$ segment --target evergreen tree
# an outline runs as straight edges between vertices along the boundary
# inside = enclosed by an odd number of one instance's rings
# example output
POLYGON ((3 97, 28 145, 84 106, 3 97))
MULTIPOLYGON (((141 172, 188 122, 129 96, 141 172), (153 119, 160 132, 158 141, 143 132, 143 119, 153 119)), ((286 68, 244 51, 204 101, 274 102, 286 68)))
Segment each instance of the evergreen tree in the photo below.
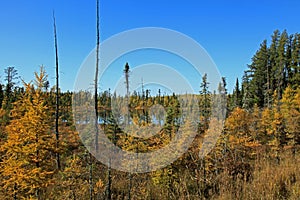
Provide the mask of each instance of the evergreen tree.
POLYGON ((269 50, 269 59, 270 75, 269 73, 270 79, 270 88, 272 92, 274 92, 276 88, 277 83, 276 82, 275 76, 276 72, 276 66, 278 54, 278 46, 280 34, 279 30, 275 30, 272 36, 272 39, 271 44, 269 50))
POLYGON ((242 106, 241 103, 242 101, 240 88, 239 83, 239 81, 237 77, 235 87, 233 91, 232 98, 232 106, 233 108, 237 107, 241 107, 242 106))
POLYGON ((242 108, 247 109, 245 110, 249 110, 252 105, 251 102, 252 98, 253 100, 252 95, 250 91, 250 83, 249 72, 247 71, 245 71, 243 76, 242 91, 241 89, 242 99, 242 108))
POLYGON ((4 97, 3 85, 1 83, 0 86, 0 108, 2 108, 2 104, 4 97))
POLYGON ((15 101, 14 94, 13 94, 15 87, 18 82, 17 81, 19 78, 17 70, 13 67, 8 67, 4 70, 5 72, 5 78, 6 84, 4 94, 4 99, 2 103, 2 106, 6 111, 8 114, 12 106, 11 103, 15 101), (4 105, 3 103, 4 101, 4 105))
POLYGON ((202 76, 202 82, 200 86, 200 99, 199 103, 200 119, 200 130, 201 132, 205 131, 208 127, 209 122, 209 118, 211 111, 211 93, 209 90, 209 84, 210 84, 207 80, 207 74, 204 74, 203 78, 202 76))
POLYGON ((289 68, 290 75, 289 76, 289 82, 294 89, 298 87, 300 84, 300 34, 296 33, 294 36, 291 49, 292 49, 291 56, 291 60, 289 68))
POLYGON ((276 87, 277 95, 277 100, 281 99, 284 88, 287 86, 287 57, 286 52, 288 41, 288 35, 286 31, 283 31, 283 32, 280 37, 278 45, 277 54, 278 56, 275 61, 274 72, 275 83, 276 87))
POLYGON ((5 70, 5 81, 7 82, 6 84, 5 93, 7 97, 10 97, 13 91, 14 87, 17 83, 16 81, 17 81, 19 77, 18 78, 18 73, 16 69, 13 67, 7 67, 5 70))
POLYGON ((269 102, 269 80, 268 82, 269 77, 268 56, 267 42, 265 39, 262 44, 261 43, 260 48, 252 59, 252 63, 253 64, 249 65, 249 70, 251 73, 251 79, 249 88, 249 92, 253 94, 252 95, 253 98, 251 104, 252 105, 256 104, 260 107, 262 107, 267 103, 269 102))

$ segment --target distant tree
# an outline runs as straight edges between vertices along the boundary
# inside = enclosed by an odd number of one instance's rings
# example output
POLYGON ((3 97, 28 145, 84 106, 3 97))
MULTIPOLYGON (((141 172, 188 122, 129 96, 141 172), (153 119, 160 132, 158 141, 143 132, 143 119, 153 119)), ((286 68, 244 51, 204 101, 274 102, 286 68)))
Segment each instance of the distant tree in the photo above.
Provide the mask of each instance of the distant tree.
POLYGON ((64 122, 69 126, 71 126, 73 123, 72 105, 72 98, 73 92, 67 91, 68 92, 61 93, 60 100, 60 115, 62 122, 64 122))
POLYGON ((249 71, 245 71, 243 77, 242 88, 241 92, 242 96, 242 108, 248 110, 251 108, 252 104, 252 99, 253 101, 250 85, 250 78, 249 71))
MULTIPOLYGON (((125 119, 125 125, 128 125, 130 122, 130 98, 129 81, 129 77, 130 67, 128 63, 126 62, 123 72, 124 72, 125 78, 126 96, 126 104, 125 119)), ((127 199, 129 200, 131 199, 132 181, 132 175, 130 172, 128 175, 129 182, 128 186, 127 199)))
POLYGON ((232 110, 236 107, 242 107, 242 93, 239 82, 239 80, 237 77, 236 81, 235 86, 233 90, 233 93, 230 95, 229 96, 230 101, 228 107, 229 105, 229 109, 232 110))
POLYGON ((216 117, 220 120, 225 120, 227 114, 229 109, 228 108, 228 103, 229 99, 228 96, 227 85, 226 78, 224 77, 222 77, 222 81, 219 83, 218 90, 218 101, 217 105, 212 103, 213 109, 212 107, 213 112, 217 112, 219 116, 214 116, 216 117))
POLYGON ((200 98, 199 102, 200 118, 200 132, 202 129, 202 132, 206 130, 208 127, 209 121, 209 117, 211 113, 211 93, 209 90, 209 84, 210 84, 207 80, 207 74, 204 74, 202 78, 202 82, 200 86, 200 98))
POLYGON ((4 97, 3 85, 1 83, 0 86, 0 108, 2 108, 2 104, 4 97))
POLYGON ((15 87, 18 82, 19 77, 18 74, 17 70, 13 67, 7 67, 5 70, 5 77, 4 79, 6 82, 4 94, 4 101, 3 99, 4 105, 1 106, 7 111, 8 113, 11 108, 11 104, 15 99, 13 94, 14 90, 15 87))
POLYGON ((127 107, 126 108, 127 110, 125 114, 126 115, 125 118, 126 121, 125 124, 129 124, 130 120, 130 114, 129 116, 130 106, 129 108, 130 104, 129 99, 130 95, 129 84, 129 79, 130 67, 128 63, 126 63, 123 71, 125 76, 125 80, 126 94, 126 98, 127 104, 126 102, 127 107))
POLYGON ((6 96, 10 96, 13 91, 14 86, 18 83, 16 82, 19 78, 17 70, 13 67, 7 67, 5 70, 5 74, 6 74, 5 76, 6 86, 5 92, 6 96))

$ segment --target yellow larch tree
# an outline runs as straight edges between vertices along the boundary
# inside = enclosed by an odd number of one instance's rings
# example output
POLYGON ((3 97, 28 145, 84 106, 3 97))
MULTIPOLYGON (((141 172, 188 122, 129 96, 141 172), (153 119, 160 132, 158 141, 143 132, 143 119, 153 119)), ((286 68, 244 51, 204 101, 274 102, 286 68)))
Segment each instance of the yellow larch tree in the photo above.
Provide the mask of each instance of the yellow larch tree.
POLYGON ((296 146, 300 144, 300 86, 296 89, 292 89, 292 87, 288 86, 285 90, 283 94, 283 96, 281 100, 281 109, 285 123, 285 130, 287 134, 287 136, 289 140, 289 144, 292 148, 293 150, 293 154, 295 154, 296 146))
POLYGON ((254 151, 253 152, 254 148, 255 147, 259 144, 258 143, 255 138, 255 134, 252 127, 253 119, 250 113, 245 110, 241 108, 237 107, 232 112, 227 119, 225 123, 225 130, 228 135, 228 146, 231 150, 233 154, 235 159, 244 158, 252 155, 254 151))
POLYGON ((282 148, 286 143, 286 134, 284 126, 285 126, 284 122, 283 113, 282 113, 280 105, 281 103, 278 98, 276 98, 278 93, 275 91, 273 96, 274 100, 273 106, 269 113, 269 116, 266 116, 270 121, 264 124, 268 125, 267 132, 271 137, 268 143, 268 144, 271 148, 272 152, 272 156, 276 159, 278 164, 280 163, 280 157, 279 153, 282 148))
POLYGON ((42 199, 46 196, 46 188, 52 184, 51 178, 53 173, 54 160, 53 153, 55 146, 54 139, 51 131, 49 110, 44 99, 45 91, 43 91, 43 84, 47 77, 47 75, 42 67, 40 73, 35 73, 36 77, 35 84, 25 84, 26 91, 22 95, 19 100, 14 103, 11 113, 11 119, 10 124, 6 126, 7 140, 1 147, 1 151, 5 153, 0 164, 0 170, 3 176, 2 185, 9 199, 15 198, 42 199))

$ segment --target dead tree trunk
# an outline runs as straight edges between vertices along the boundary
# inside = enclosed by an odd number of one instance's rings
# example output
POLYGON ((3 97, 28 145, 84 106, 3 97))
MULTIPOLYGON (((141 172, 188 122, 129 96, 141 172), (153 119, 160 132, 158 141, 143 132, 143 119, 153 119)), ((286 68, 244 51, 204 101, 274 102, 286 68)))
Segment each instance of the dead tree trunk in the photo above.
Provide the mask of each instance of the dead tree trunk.
POLYGON ((60 161, 59 146, 59 127, 58 129, 59 123, 59 68, 58 53, 57 36, 56 28, 56 24, 54 12, 53 12, 54 30, 55 49, 55 53, 56 69, 56 98, 55 121, 55 125, 56 143, 56 157, 57 167, 60 171, 61 166, 60 161))

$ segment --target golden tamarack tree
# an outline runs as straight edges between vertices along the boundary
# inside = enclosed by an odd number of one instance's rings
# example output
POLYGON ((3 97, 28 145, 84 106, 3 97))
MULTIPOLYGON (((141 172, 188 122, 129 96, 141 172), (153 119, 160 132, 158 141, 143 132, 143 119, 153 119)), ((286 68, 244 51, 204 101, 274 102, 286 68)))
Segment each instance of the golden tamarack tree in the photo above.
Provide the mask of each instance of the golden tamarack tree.
POLYGON ((6 142, 1 146, 1 150, 5 153, 1 162, 2 186, 7 192, 7 199, 18 198, 22 198, 43 199, 43 190, 53 184, 52 177, 55 162, 53 154, 55 148, 53 134, 51 133, 49 109, 45 104, 45 101, 43 89, 44 83, 47 77, 43 68, 42 67, 40 73, 35 73, 36 79, 34 84, 28 83, 24 83, 26 90, 14 104, 11 114, 11 120, 9 124, 5 129, 7 136, 6 142))

